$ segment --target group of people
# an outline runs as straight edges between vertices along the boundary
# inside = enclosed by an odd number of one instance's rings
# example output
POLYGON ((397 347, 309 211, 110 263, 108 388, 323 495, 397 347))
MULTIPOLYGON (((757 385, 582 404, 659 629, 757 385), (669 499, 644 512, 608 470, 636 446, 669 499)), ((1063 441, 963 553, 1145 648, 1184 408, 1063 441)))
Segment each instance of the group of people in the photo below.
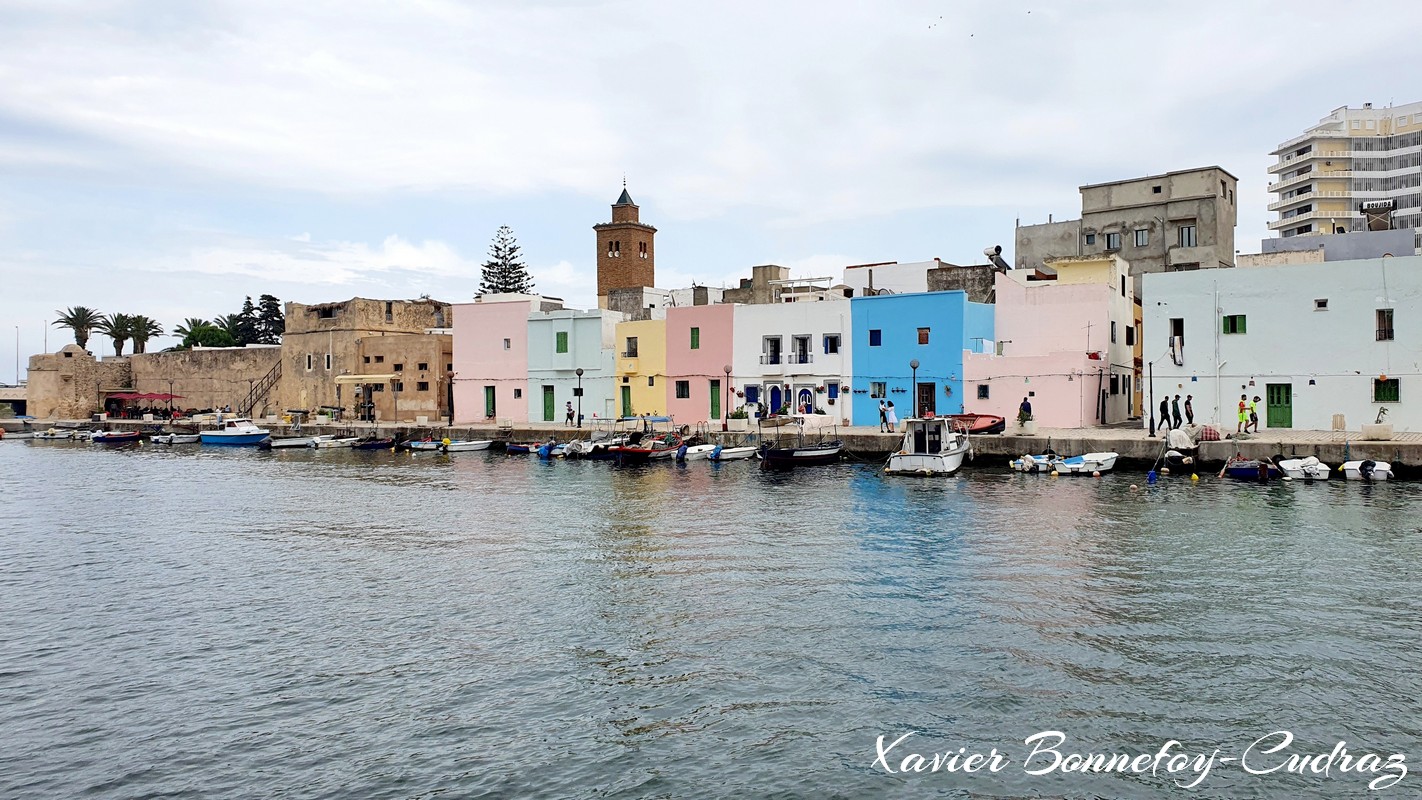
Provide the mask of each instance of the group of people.
POLYGON ((1162 399, 1159 407, 1162 426, 1169 429, 1181 428, 1183 424, 1194 425, 1193 400, 1193 395, 1186 395, 1183 405, 1184 417, 1182 421, 1182 409, 1181 396, 1177 393, 1173 399, 1167 397, 1162 399))
POLYGON ((1244 432, 1258 433, 1259 420, 1258 415, 1258 404, 1261 398, 1257 396, 1253 397, 1252 401, 1247 401, 1247 394, 1242 394, 1238 406, 1238 418, 1237 433, 1244 432))
POLYGON ((881 399, 879 405, 880 432, 893 432, 897 431, 898 425, 898 417, 893 402, 881 399))

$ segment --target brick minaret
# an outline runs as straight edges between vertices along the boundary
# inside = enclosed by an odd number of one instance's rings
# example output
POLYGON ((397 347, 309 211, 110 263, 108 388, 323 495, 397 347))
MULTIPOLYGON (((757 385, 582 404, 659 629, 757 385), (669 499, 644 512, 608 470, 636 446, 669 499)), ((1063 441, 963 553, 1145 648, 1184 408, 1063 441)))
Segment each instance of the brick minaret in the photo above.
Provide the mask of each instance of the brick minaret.
POLYGON ((607 308, 607 293, 613 289, 655 286, 654 253, 653 241, 656 229, 639 221, 639 208, 632 200, 624 183, 624 188, 616 203, 612 204, 612 222, 593 225, 597 239, 597 288, 599 308, 607 308))

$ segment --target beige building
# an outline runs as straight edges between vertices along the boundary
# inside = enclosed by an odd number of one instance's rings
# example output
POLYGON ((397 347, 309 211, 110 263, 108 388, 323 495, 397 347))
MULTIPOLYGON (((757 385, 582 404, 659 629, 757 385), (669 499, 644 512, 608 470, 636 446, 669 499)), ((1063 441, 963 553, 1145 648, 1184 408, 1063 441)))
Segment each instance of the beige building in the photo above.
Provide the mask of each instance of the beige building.
MULTIPOLYGON (((249 410, 242 407, 252 388, 273 370, 280 358, 280 347, 272 345, 251 345, 243 347, 200 348, 129 355, 133 392, 147 394, 172 394, 180 396, 173 401, 173 408, 185 410, 196 409, 202 410, 228 407, 258 416, 277 412, 275 408, 261 405, 249 410)), ((149 401, 136 401, 140 406, 167 407, 167 402, 149 401)))
POLYGON ((1128 180, 1080 186, 1082 218, 1034 225, 1017 225, 1013 258, 1017 269, 1042 270, 1048 259, 1110 254, 1128 259, 1134 284, 1139 290, 1141 274, 1234 266, 1237 178, 1217 165, 1128 180))
MULTIPOLYGON (((1278 160, 1267 169, 1273 179, 1268 188, 1275 198, 1268 209, 1279 214, 1268 226, 1284 238, 1376 230, 1422 228, 1422 123, 1422 101, 1377 109, 1367 102, 1360 108, 1340 107, 1300 135, 1283 142, 1271 154, 1278 160)), ((1414 234, 1413 249, 1422 255, 1422 233, 1414 234)))
POLYGON ((418 421, 421 416, 432 422, 447 415, 452 356, 452 315, 448 304, 428 299, 392 301, 355 298, 342 302, 308 305, 288 302, 278 378, 272 389, 282 410, 340 409, 345 415, 384 421, 418 421))
POLYGON ((99 360, 76 344, 69 344, 54 353, 31 356, 28 363, 27 408, 29 415, 42 419, 82 419, 104 409, 104 398, 109 394, 133 391, 130 357, 115 357, 99 360))

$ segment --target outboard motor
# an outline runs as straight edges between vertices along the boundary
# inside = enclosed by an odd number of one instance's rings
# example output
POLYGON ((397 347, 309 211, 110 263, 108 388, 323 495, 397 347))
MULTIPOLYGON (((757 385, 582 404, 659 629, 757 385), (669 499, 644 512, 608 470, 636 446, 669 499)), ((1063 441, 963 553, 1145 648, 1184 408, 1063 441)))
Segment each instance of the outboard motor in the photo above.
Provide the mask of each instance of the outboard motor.
POLYGON ((1360 463, 1359 468, 1360 478, 1365 481, 1370 481, 1374 480, 1374 474, 1376 467, 1376 462, 1372 460, 1365 460, 1360 463))
POLYGON ((542 460, 550 460, 553 444, 551 443, 546 443, 538 448, 537 453, 538 457, 542 460))
POLYGON ((676 450, 675 459, 677 463, 685 463, 685 458, 688 448, 687 444, 683 444, 676 450))
POLYGON ((717 444, 709 456, 710 460, 715 461, 719 461, 721 453, 723 449, 723 445, 717 444))

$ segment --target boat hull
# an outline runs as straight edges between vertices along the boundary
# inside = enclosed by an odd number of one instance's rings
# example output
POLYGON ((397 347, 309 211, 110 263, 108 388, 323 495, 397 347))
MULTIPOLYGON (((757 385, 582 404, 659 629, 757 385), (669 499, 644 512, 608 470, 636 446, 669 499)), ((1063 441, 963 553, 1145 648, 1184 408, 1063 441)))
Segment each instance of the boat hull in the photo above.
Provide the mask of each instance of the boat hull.
POLYGON ((762 447, 759 454, 764 467, 772 469, 791 469, 804 466, 820 466, 833 464, 839 461, 843 448, 843 442, 836 442, 823 446, 777 448, 767 445, 762 447))
POLYGON ((927 477, 952 475, 960 469, 967 455, 967 451, 965 447, 962 451, 934 454, 922 453, 898 453, 891 455, 885 470, 886 474, 927 477))
POLYGON ((1224 476, 1237 480, 1258 482, 1276 479, 1282 476, 1278 466, 1266 461, 1244 460, 1242 461, 1231 461, 1227 463, 1222 472, 1224 476))
POLYGON ((719 447, 708 456, 708 460, 715 462, 723 462, 737 460, 742 460, 751 458, 757 453, 757 448, 752 446, 744 446, 740 447, 719 447))
POLYGON ((150 441, 156 444, 174 445, 179 444, 191 444, 198 443, 202 440, 199 434, 158 434, 150 437, 150 441))
POLYGON ((141 434, 137 432, 107 432, 95 434, 90 440, 95 443, 114 445, 132 443, 141 441, 141 434))
POLYGON ((200 434, 202 444, 209 445, 232 446, 255 446, 265 439, 270 437, 266 432, 258 433, 246 433, 225 435, 219 432, 200 434))
POLYGON ((679 462, 683 462, 709 459, 712 453, 718 449, 718 445, 703 444, 705 445, 697 445, 685 446, 677 451, 676 458, 679 462))
POLYGON ((360 441, 352 445, 352 449, 359 450, 380 450, 393 449, 396 441, 392 438, 383 438, 381 439, 369 439, 360 441))
POLYGON ((1357 481, 1385 481, 1391 479, 1393 475, 1390 462, 1365 460, 1345 462, 1341 467, 1346 480, 1357 481))
POLYGON ((1060 459, 1053 466, 1060 475, 1085 475, 1089 476, 1098 473, 1105 474, 1113 469, 1118 457, 1118 453, 1089 453, 1082 456, 1077 456, 1060 459))
POLYGON ((264 449, 297 448, 297 447, 306 448, 312 447, 313 437, 291 437, 271 438, 270 436, 268 441, 260 443, 264 449))
POLYGON ((1284 476, 1292 479, 1309 481, 1318 480, 1327 480, 1330 476, 1331 468, 1315 458, 1305 459, 1285 459, 1274 462, 1284 476))

